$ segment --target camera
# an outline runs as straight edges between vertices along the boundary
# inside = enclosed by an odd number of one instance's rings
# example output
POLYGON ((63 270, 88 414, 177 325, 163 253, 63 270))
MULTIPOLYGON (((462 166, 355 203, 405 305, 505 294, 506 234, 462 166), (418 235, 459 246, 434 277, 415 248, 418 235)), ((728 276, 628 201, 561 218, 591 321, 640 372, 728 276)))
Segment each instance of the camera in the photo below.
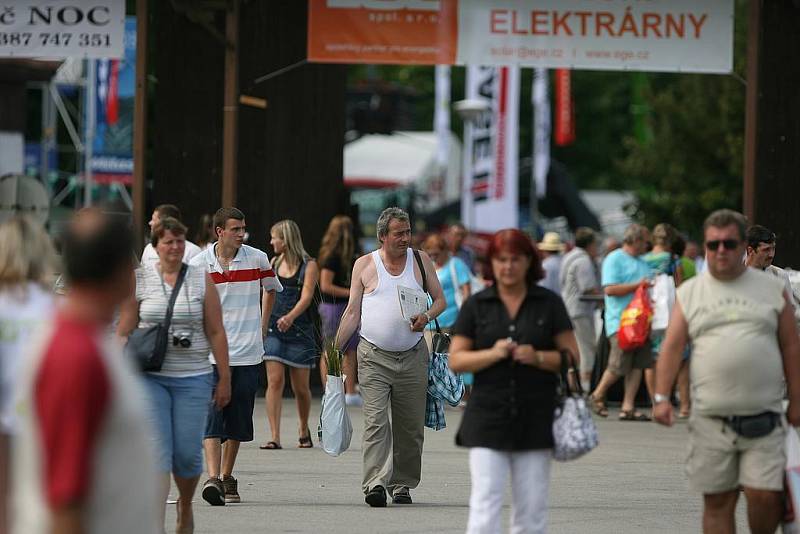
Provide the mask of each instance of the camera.
POLYGON ((185 348, 191 347, 191 332, 179 332, 174 334, 173 335, 173 346, 179 346, 185 348))

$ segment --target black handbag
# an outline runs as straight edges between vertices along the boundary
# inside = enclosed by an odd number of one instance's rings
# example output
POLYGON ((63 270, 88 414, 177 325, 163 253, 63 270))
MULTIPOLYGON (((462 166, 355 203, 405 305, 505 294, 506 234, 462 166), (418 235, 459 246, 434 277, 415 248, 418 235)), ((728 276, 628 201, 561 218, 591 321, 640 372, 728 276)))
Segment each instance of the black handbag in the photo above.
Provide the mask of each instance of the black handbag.
MULTIPOLYGON (((434 322, 436 331, 432 337, 432 353, 446 354, 449 353, 450 340, 450 335, 443 332, 438 322, 438 319, 434 318, 434 322)), ((423 263, 418 250, 414 249, 413 253, 420 270, 423 283, 422 286, 424 292, 428 295, 427 278, 423 263)))
POLYGON ((147 328, 138 328, 132 331, 128 338, 125 348, 126 355, 134 361, 142 372, 159 372, 163 364, 168 345, 169 332, 174 306, 188 268, 187 264, 183 263, 171 295, 163 322, 147 328))

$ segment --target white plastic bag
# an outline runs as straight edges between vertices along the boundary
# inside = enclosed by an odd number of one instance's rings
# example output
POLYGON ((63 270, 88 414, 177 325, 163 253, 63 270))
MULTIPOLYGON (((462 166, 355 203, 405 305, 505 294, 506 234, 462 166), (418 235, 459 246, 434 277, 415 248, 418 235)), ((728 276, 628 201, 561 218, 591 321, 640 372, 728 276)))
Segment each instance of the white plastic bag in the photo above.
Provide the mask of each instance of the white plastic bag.
POLYGON ((349 448, 353 432, 352 425, 346 407, 344 389, 344 377, 328 375, 325 391, 322 401, 319 429, 319 437, 321 441, 323 450, 328 454, 334 457, 338 456, 349 448))
POLYGON ((665 274, 659 274, 655 278, 651 291, 651 298, 653 302, 653 317, 651 327, 653 332, 666 330, 675 300, 675 285, 672 277, 665 274))
POLYGON ((786 459, 787 457, 785 476, 785 482, 787 490, 787 497, 794 512, 793 520, 783 523, 783 532, 786 534, 794 534, 800 532, 800 502, 800 438, 795 428, 789 425, 786 436, 786 459))

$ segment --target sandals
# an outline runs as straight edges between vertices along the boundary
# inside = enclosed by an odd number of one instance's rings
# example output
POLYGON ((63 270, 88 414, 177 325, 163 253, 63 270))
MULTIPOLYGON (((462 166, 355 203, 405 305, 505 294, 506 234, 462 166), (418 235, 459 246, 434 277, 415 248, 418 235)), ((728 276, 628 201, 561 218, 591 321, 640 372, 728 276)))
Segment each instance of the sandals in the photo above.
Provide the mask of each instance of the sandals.
POLYGON ((621 410, 619 414, 619 421, 638 421, 643 422, 652 420, 651 417, 641 412, 633 410, 625 411, 627 410, 621 410))
POLYGON ((308 428, 306 428, 306 436, 304 437, 300 436, 299 439, 298 448, 313 448, 313 443, 310 432, 308 428))
POLYGON ((597 415, 604 418, 608 417, 609 413, 606 405, 604 399, 601 399, 592 394, 589 399, 591 403, 591 407, 593 412, 597 415))
POLYGON ((270 441, 265 444, 266 445, 259 446, 259 449, 266 450, 277 450, 282 449, 282 446, 278 443, 274 441, 270 441))

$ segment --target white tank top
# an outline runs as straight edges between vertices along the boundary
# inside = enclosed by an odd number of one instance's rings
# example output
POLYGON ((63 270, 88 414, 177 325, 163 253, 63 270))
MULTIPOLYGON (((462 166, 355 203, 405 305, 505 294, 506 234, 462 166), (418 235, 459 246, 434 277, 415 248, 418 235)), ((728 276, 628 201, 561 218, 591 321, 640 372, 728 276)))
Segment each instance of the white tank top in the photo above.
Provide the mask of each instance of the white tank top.
POLYGON ((391 275, 386 269, 378 251, 373 251, 371 255, 376 267, 378 278, 378 284, 374 291, 363 295, 362 301, 361 324, 360 336, 380 348, 389 351, 406 351, 416 346, 423 334, 411 331, 409 321, 403 318, 400 308, 397 286, 402 286, 423 291, 416 279, 413 266, 415 260, 413 251, 410 247, 407 251, 406 264, 402 273, 397 276, 391 275))

